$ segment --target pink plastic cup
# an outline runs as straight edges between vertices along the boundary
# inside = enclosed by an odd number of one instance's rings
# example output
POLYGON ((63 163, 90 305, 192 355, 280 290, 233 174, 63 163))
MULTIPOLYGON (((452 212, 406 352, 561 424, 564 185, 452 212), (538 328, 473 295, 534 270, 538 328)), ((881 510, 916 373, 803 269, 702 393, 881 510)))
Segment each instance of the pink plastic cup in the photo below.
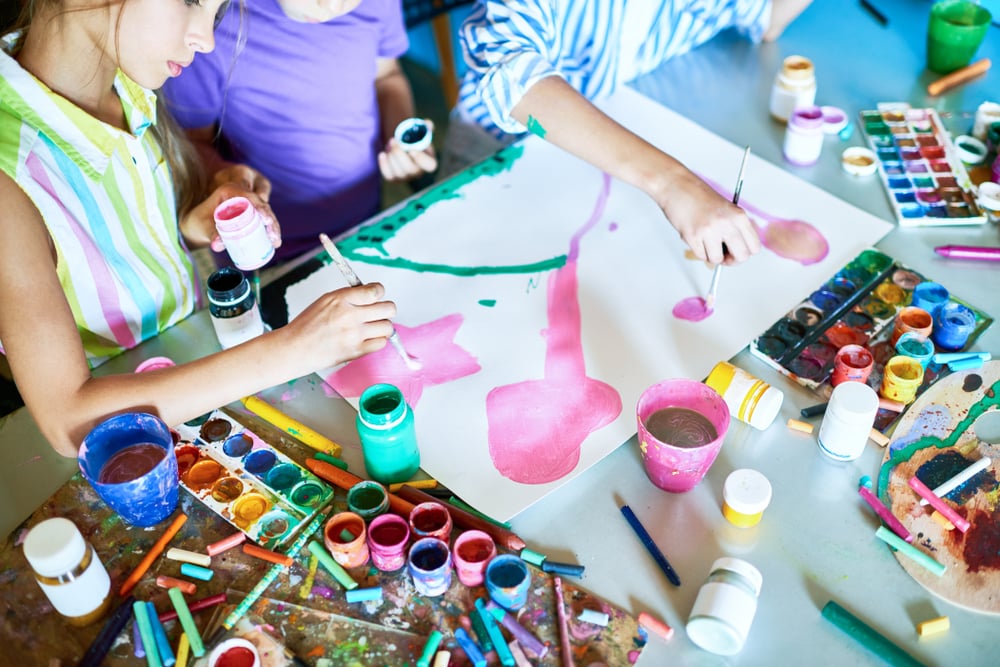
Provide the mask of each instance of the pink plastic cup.
POLYGON ((456 538, 453 549, 453 561, 459 581, 469 588, 483 584, 485 570, 489 562, 497 553, 495 543, 489 534, 478 530, 468 530, 463 532, 456 538))
POLYGON ((648 388, 640 396, 636 411, 639 443, 643 464, 648 477, 658 487, 666 491, 677 493, 689 491, 700 482, 718 455, 730 423, 730 414, 727 404, 715 390, 701 382, 688 379, 667 379, 648 388))
POLYGON ((449 543, 453 523, 452 518, 446 507, 441 503, 434 501, 428 501, 416 505, 411 511, 409 517, 409 523, 412 535, 417 539, 425 537, 433 537, 449 543))

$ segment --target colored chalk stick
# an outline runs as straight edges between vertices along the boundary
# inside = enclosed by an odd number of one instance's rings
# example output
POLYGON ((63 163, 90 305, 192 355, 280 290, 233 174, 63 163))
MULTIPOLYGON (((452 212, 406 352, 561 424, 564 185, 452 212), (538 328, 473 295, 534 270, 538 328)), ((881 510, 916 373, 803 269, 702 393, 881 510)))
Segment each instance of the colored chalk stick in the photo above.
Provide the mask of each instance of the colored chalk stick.
POLYGON ((491 599, 487 601, 485 607, 501 625, 505 627, 525 651, 529 652, 539 659, 544 658, 548 651, 548 646, 527 629, 519 623, 514 615, 508 612, 491 599))
POLYGON ((546 559, 546 555, 540 553, 527 548, 521 550, 519 555, 521 559, 537 567, 541 567, 543 563, 546 559))
POLYGON ((307 548, 317 559, 322 566, 347 590, 358 589, 359 585, 350 575, 332 556, 323 545, 315 541, 310 541, 307 548))
POLYGON ((196 585, 192 582, 182 580, 166 575, 161 575, 157 577, 156 582, 157 586, 168 589, 173 588, 177 588, 188 594, 194 594, 197 589, 196 585))
POLYGON ((145 650, 145 656, 149 667, 162 667, 162 663, 156 646, 155 639, 150 621, 148 608, 145 601, 137 601, 133 603, 133 612, 145 650))
POLYGON ((171 667, 177 662, 163 626, 160 622, 156 612, 155 605, 151 602, 146 602, 148 610, 148 616, 153 635, 156 648, 164 667, 171 667))
POLYGON ((898 551, 926 569, 936 576, 942 576, 946 570, 946 566, 912 545, 906 542, 884 526, 880 526, 876 531, 875 536, 893 547, 898 551))
POLYGON ((192 654, 196 657, 202 657, 205 652, 205 648, 201 636, 188 607, 182 591, 177 588, 169 588, 168 595, 178 615, 178 619, 182 627, 184 632, 187 636, 192 654))
POLYGON ((813 433, 814 427, 812 424, 791 418, 789 418, 786 424, 787 428, 804 433, 809 434, 813 433))
POLYGON ((437 651, 443 637, 442 633, 436 630, 432 630, 425 644, 422 652, 416 663, 416 667, 429 667, 431 659, 437 651))
POLYGON ((953 353, 935 353, 932 358, 933 363, 944 364, 975 357, 988 362, 992 357, 990 352, 955 352, 953 353))
POLYGON ((610 621, 610 616, 605 612, 587 608, 588 609, 583 609, 577 617, 580 621, 604 627, 607 626, 610 621))
POLYGON ((955 526, 946 518, 937 511, 936 510, 932 513, 931 517, 935 522, 941 525, 944 530, 950 531, 955 529, 955 526))
POLYGON ((193 563, 186 562, 181 565, 180 570, 181 574, 204 581, 210 581, 214 575, 214 571, 208 568, 193 564, 193 563))
POLYGON ((211 563, 211 555, 199 553, 177 548, 170 548, 165 554, 167 559, 183 562, 191 563, 203 567, 209 567, 211 563))
POLYGON ((383 596, 382 586, 376 586, 378 587, 354 588, 346 591, 345 598, 348 603, 353 603, 376 600, 381 600, 383 596))
MULTIPOLYGON (((132 629, 133 653, 136 658, 144 658, 146 654, 144 645, 141 637, 140 628, 138 622, 133 622, 132 629)), ((130 604, 130 617, 134 614, 130 604)), ((133 597, 133 603, 135 602, 133 597)))
POLYGON ((231 535, 216 542, 206 546, 206 551, 211 557, 217 554, 240 545, 244 543, 246 539, 246 534, 239 532, 231 535))
POLYGON ((454 632, 454 636, 456 641, 466 654, 469 661, 476 667, 487 667, 487 662, 481 650, 464 628, 459 627, 454 632))
POLYGON ((863 483, 858 490, 859 494, 879 517, 895 534, 908 543, 913 542, 913 536, 908 530, 891 512, 863 483))
POLYGON ((313 455, 318 459, 336 466, 343 470, 348 470, 349 468, 348 463, 339 458, 323 452, 317 452, 313 455))
POLYGON ((646 612, 640 612, 637 620, 640 628, 644 629, 647 633, 654 634, 665 641, 669 641, 672 639, 674 632, 673 628, 664 622, 654 617, 650 614, 646 612))
POLYGON ((978 369, 982 367, 984 363, 984 360, 978 357, 970 357, 970 358, 953 361, 947 364, 949 370, 953 372, 968 370, 978 369))
POLYGON ((484 620, 478 610, 474 609, 467 614, 474 634, 477 641, 477 644, 484 654, 490 653, 494 648, 492 638, 488 631, 484 620))
MULTIPOLYGON (((983 470, 988 468, 992 462, 990 457, 982 457, 932 490, 933 494, 942 498, 983 470)), ((921 498, 920 505, 925 506, 928 502, 926 498, 921 498)))
POLYGON ((872 428, 869 434, 869 439, 871 440, 881 447, 885 447, 890 441, 890 438, 874 428, 872 428))
POLYGON ((948 616, 944 616, 922 622, 917 624, 917 632, 920 637, 924 637, 947 632, 950 628, 950 620, 948 616))
POLYGON ((546 560, 542 563, 541 568, 544 572, 548 573, 572 576, 577 577, 582 577, 586 567, 582 565, 556 562, 546 560))
POLYGON ((176 660, 175 667, 187 667, 188 658, 190 651, 190 645, 186 633, 182 632, 179 639, 176 654, 176 660))
POLYGON ((970 522, 960 515, 943 500, 937 496, 917 477, 913 476, 908 481, 909 486, 919 495, 928 501, 928 504, 936 510, 947 519, 960 531, 964 533, 970 528, 970 522))
POLYGON ((917 661, 892 642, 854 615, 832 600, 823 607, 821 615, 878 657, 892 665, 899 667, 923 667, 922 663, 917 661))
POLYGON ((821 403, 801 409, 799 414, 804 418, 809 418, 825 414, 828 404, 826 403, 821 403))
POLYGON ((512 655, 514 657, 517 667, 534 667, 528 659, 517 640, 512 640, 508 645, 512 655))
POLYGON ((498 626, 495 619, 485 607, 482 597, 475 600, 475 608, 474 613, 480 616, 500 661, 506 667, 515 667, 516 664, 513 656, 510 651, 505 639, 498 626))
POLYGON ((450 663, 451 659, 451 652, 447 650, 438 651, 434 659, 433 667, 448 667, 450 663))
POLYGON ((437 488, 438 484, 437 480, 431 479, 425 479, 423 480, 413 480, 390 484, 388 488, 390 492, 395 492, 401 489, 403 485, 408 485, 414 488, 426 490, 437 488))
POLYGON ((253 557, 269 562, 282 565, 288 567, 293 563, 293 559, 286 555, 267 549, 258 546, 250 543, 244 543, 242 549, 244 553, 253 557))

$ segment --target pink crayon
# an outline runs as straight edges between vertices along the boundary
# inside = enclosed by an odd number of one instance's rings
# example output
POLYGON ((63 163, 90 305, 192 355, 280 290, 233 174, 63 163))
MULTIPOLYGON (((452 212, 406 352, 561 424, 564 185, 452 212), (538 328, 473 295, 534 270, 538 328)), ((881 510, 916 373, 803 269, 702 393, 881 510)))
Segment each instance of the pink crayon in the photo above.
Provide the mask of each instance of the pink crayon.
POLYGON ((961 516, 944 501, 933 493, 921 480, 914 476, 907 483, 936 510, 947 519, 959 530, 964 533, 970 528, 970 522, 961 516))
POLYGON ((867 487, 862 485, 858 489, 859 494, 869 505, 886 525, 891 530, 907 543, 912 543, 913 539, 912 535, 907 529, 878 499, 867 487))

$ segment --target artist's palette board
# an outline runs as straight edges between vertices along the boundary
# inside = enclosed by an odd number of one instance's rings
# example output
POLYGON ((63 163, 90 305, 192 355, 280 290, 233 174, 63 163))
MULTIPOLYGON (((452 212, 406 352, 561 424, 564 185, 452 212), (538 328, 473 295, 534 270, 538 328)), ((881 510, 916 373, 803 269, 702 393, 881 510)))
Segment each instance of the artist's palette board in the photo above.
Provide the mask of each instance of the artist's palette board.
POLYGON ((176 428, 182 439, 175 448, 181 486, 220 516, 247 535, 249 539, 270 548, 281 545, 297 532, 297 528, 311 519, 333 497, 333 490, 322 480, 222 411, 215 411, 205 420, 186 424, 176 428))
MULTIPOLYGON (((876 391, 880 390, 884 365, 896 353, 889 342, 898 312, 910 304, 914 288, 928 278, 902 265, 879 250, 866 249, 753 341, 749 348, 752 353, 801 385, 814 391, 822 398, 828 398, 832 390, 830 380, 837 351, 844 345, 857 344, 866 347, 874 357, 874 367, 867 381, 876 391)), ((976 325, 965 346, 966 350, 993 321, 991 316, 950 294, 949 300, 967 306, 976 317, 976 325)), ((927 368, 918 395, 948 371, 947 366, 930 363, 927 368)), ((875 424, 880 430, 890 424, 899 415, 887 410, 879 410, 875 424)))
POLYGON ((976 202, 974 186, 937 112, 933 109, 913 108, 906 104, 888 103, 878 105, 879 109, 862 111, 860 115, 861 126, 868 145, 877 157, 878 170, 897 219, 903 226, 930 226, 983 224, 988 219, 976 202))
POLYGON ((890 506, 891 511, 915 537, 913 545, 946 566, 944 575, 937 577, 901 554, 896 557, 907 572, 930 591, 967 609, 1000 614, 1000 482, 1000 361, 990 361, 980 369, 955 373, 943 378, 916 400, 897 425, 880 470, 878 485, 879 497, 890 506), (992 464, 944 496, 945 502, 971 523, 969 531, 947 530, 932 517, 932 508, 918 504, 920 499, 907 483, 915 475, 932 489, 982 457, 990 457, 992 464))

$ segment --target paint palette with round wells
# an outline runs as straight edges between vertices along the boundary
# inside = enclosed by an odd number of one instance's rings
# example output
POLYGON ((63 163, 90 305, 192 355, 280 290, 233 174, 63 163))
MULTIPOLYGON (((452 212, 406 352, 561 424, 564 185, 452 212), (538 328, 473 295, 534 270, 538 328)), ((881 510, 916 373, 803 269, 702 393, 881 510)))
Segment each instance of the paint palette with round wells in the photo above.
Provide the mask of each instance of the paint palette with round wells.
MULTIPOLYGON (((945 289, 878 250, 866 249, 777 321, 750 344, 750 352, 826 400, 832 391, 831 379, 838 351, 850 345, 860 346, 870 352, 873 362, 867 383, 877 391, 881 388, 884 368, 889 359, 901 353, 894 334, 901 320, 905 321, 914 310, 914 291, 921 285, 945 289)), ((963 305, 975 319, 974 328, 959 349, 968 349, 993 320, 991 316, 946 292, 943 302, 963 305)), ((917 395, 949 371, 947 365, 928 362, 917 395)), ((875 421, 876 428, 883 429, 897 419, 900 413, 880 408, 875 421)), ((932 325, 933 316, 921 310, 922 316, 932 325)), ((947 351, 935 343, 935 351, 947 351)))
POLYGON ((861 126, 869 146, 877 156, 878 170, 899 224, 905 226, 933 226, 983 224, 988 218, 978 206, 973 183, 939 115, 934 109, 912 108, 906 103, 884 103, 876 110, 867 110, 860 113, 861 126))
POLYGON ((333 490, 316 476, 222 411, 215 411, 204 417, 176 428, 182 439, 175 449, 181 486, 222 517, 260 545, 271 548, 281 545, 297 532, 297 528, 315 516, 333 498, 333 490))

